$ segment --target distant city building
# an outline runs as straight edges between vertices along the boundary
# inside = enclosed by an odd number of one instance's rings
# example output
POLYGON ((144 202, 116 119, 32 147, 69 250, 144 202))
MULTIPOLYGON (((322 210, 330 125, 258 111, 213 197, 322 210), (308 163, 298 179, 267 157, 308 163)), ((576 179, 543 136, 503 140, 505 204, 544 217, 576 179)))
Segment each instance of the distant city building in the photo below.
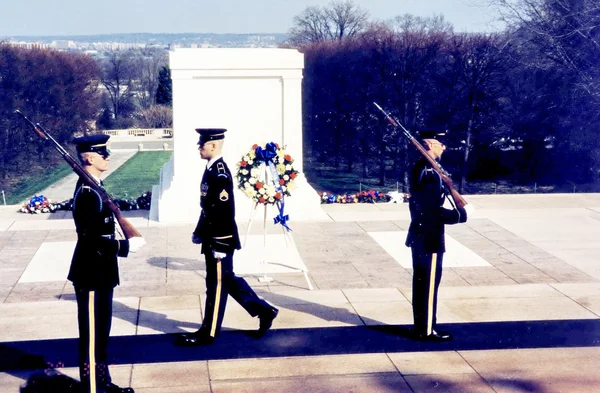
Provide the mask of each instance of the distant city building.
POLYGON ((118 34, 98 35, 82 37, 66 37, 62 36, 46 37, 5 37, 11 45, 27 48, 54 48, 58 50, 79 51, 95 56, 102 56, 105 51, 153 48, 168 50, 175 48, 213 48, 217 47, 228 48, 240 48, 277 47, 279 42, 284 42, 287 37, 285 34, 223 34, 201 33, 177 34, 159 34, 141 33, 139 34, 118 34))
POLYGON ((75 49, 77 44, 73 41, 69 40, 55 40, 49 45, 52 47, 59 49, 65 50, 70 49, 75 49))
POLYGON ((50 48, 50 45, 46 43, 36 42, 14 41, 8 41, 8 44, 12 46, 31 49, 43 49, 50 48))

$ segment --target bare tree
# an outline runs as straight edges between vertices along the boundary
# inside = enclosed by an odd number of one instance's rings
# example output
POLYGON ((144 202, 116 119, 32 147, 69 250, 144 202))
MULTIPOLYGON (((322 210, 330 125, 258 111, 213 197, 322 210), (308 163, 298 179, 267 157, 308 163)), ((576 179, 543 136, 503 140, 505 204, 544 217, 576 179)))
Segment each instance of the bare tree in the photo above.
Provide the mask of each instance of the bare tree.
POLYGON ((600 103, 600 50, 600 0, 488 0, 496 5, 502 14, 504 21, 516 32, 525 31, 519 36, 527 38, 551 61, 566 67, 579 76, 577 87, 587 93, 596 103, 600 103))
POLYGON ((117 121, 121 116, 124 108, 131 108, 131 101, 135 93, 135 88, 136 70, 134 58, 131 51, 111 51, 101 64, 102 71, 101 76, 101 83, 105 88, 112 105, 112 114, 117 121))
POLYGON ((349 0, 344 1, 334 1, 326 8, 324 10, 325 15, 330 22, 331 29, 330 33, 330 37, 340 40, 344 37, 351 37, 363 30, 368 19, 368 12, 361 9, 349 0))
POLYGON ((334 0, 324 7, 316 6, 307 7, 302 13, 294 18, 294 25, 289 31, 289 42, 293 45, 300 45, 313 42, 320 42, 328 40, 340 40, 346 37, 352 37, 364 30, 368 22, 369 15, 367 11, 363 10, 350 0, 334 0))
POLYGON ((159 83, 159 73, 162 68, 167 65, 167 58, 166 53, 162 50, 151 49, 142 52, 140 56, 136 57, 134 61, 139 74, 139 80, 135 87, 135 98, 140 108, 144 109, 148 109, 155 103, 157 90, 159 83))
POLYGON ((171 127, 172 125, 173 112, 171 107, 166 105, 153 105, 148 108, 142 109, 138 111, 137 116, 140 119, 142 127, 155 128, 164 128, 171 127))
POLYGON ((401 32, 422 33, 422 34, 429 33, 444 33, 451 34, 453 31, 453 27, 451 23, 445 20, 444 16, 441 14, 435 15, 431 17, 422 17, 409 14, 403 14, 405 15, 400 15, 394 18, 393 23, 395 29, 401 32))
POLYGON ((497 86, 502 85, 504 81, 506 58, 502 57, 503 37, 494 34, 488 35, 483 34, 475 35, 454 35, 449 55, 459 82, 456 92, 456 98, 460 103, 461 111, 465 122, 462 169, 461 174, 460 191, 464 191, 469 158, 476 137, 483 129, 492 128, 488 123, 493 114, 493 101, 498 100, 502 95, 497 91, 497 86))
POLYGON ((0 42, 0 188, 10 190, 24 173, 43 171, 62 161, 59 155, 54 154, 53 149, 42 142, 40 138, 34 137, 30 128, 12 112, 18 108, 31 119, 44 125, 51 133, 56 140, 65 145, 71 141, 74 133, 87 132, 98 110, 98 83, 99 71, 96 61, 88 55, 44 49, 31 49, 21 48, 0 42))

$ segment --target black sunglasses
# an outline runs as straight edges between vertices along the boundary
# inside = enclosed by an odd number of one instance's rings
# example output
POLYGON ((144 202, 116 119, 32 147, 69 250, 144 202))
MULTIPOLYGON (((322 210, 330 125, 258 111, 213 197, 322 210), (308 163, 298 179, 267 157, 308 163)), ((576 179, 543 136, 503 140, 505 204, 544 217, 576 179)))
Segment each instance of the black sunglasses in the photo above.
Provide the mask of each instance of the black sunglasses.
POLYGON ((105 160, 110 156, 110 152, 107 148, 106 150, 99 151, 95 152, 104 158, 105 160))

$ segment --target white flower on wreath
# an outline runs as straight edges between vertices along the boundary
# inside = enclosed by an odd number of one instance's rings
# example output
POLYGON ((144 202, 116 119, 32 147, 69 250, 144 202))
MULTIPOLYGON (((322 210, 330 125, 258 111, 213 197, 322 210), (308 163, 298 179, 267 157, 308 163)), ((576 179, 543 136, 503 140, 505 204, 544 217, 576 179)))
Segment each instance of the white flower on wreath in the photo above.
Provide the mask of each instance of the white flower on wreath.
POLYGON ((274 196, 273 198, 272 196, 268 198, 268 202, 269 202, 273 203, 274 201, 274 196))
POLYGON ((285 186, 281 186, 282 193, 283 191, 284 193, 287 189, 287 187, 285 186))
POLYGON ((256 156, 256 154, 254 150, 251 150, 248 154, 248 156, 251 158, 249 159, 254 159, 256 156))
POLYGON ((283 164, 278 164, 277 166, 277 170, 278 174, 283 174, 285 172, 286 166, 283 164))
POLYGON ((265 187, 266 189, 266 194, 269 196, 274 196, 276 192, 275 187, 272 185, 270 185, 265 187))
POLYGON ((283 176, 283 178, 286 182, 287 181, 290 179, 289 174, 288 176, 287 174, 283 176))
POLYGON ((240 170, 240 174, 241 173, 244 175, 248 175, 249 171, 245 169, 240 170))
POLYGON ((250 170, 250 176, 254 177, 258 177, 259 173, 260 175, 260 169, 256 167, 250 170))
POLYGON ((249 162, 250 161, 250 157, 247 155, 246 154, 243 158, 243 161, 249 162))
POLYGON ((265 188, 264 187, 262 188, 259 190, 258 189, 259 194, 265 194, 266 192, 265 188))
POLYGON ((287 185, 287 190, 289 191, 293 191, 296 187, 294 182, 292 181, 290 181, 287 185))
POLYGON ((251 165, 252 165, 254 161, 251 159, 249 161, 248 159, 248 164, 251 165))
POLYGON ((256 196, 257 194, 256 190, 253 188, 248 188, 245 190, 245 194, 249 197, 252 198, 256 196))
POLYGON ((287 164, 285 167, 285 168, 287 171, 291 171, 293 168, 291 164, 287 164))
POLYGON ((254 185, 257 181, 257 179, 253 177, 252 177, 247 181, 252 185, 254 185))

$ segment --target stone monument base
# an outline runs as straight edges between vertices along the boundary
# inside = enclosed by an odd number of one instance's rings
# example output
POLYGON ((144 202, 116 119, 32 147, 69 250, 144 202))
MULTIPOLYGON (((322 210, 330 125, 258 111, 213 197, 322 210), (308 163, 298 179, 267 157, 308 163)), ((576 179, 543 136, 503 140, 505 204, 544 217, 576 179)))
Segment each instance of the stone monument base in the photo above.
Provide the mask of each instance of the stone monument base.
MULTIPOLYGON (((181 178, 172 175, 173 158, 162 167, 160 177, 161 181, 159 185, 154 185, 152 191, 152 200, 149 219, 163 223, 193 223, 197 222, 200 212, 198 193, 189 193, 191 179, 181 178)), ((293 227, 293 221, 331 221, 330 217, 321 208, 320 197, 313 187, 307 181, 302 174, 295 179, 296 188, 291 195, 285 198, 285 208, 284 213, 290 216, 289 226, 293 227)), ((236 220, 240 222, 250 221, 251 216, 253 221, 264 221, 263 207, 259 206, 259 211, 253 214, 256 204, 242 192, 236 188, 234 192, 234 196, 236 203, 236 220)), ((267 221, 272 223, 274 218, 278 213, 277 208, 273 206, 268 206, 267 215, 267 221)), ((196 185, 192 189, 199 189, 201 179, 196 179, 196 185)))
MULTIPOLYGON (((294 160, 294 167, 302 174, 303 168, 302 108, 302 72, 304 65, 303 55, 295 49, 261 48, 178 48, 170 53, 170 64, 173 87, 173 124, 174 152, 172 158, 161 170, 160 184, 154 187, 150 218, 162 222, 195 222, 199 215, 200 181, 207 162, 200 159, 197 147, 198 137, 195 128, 227 128, 223 157, 234 176, 240 159, 253 145, 274 142, 285 148, 294 160)), ((286 212, 292 220, 329 220, 328 216, 322 211, 318 194, 307 182, 303 176, 294 180, 297 187, 286 201, 286 212)), ((247 220, 252 208, 252 202, 240 191, 235 191, 236 219, 247 220)))

